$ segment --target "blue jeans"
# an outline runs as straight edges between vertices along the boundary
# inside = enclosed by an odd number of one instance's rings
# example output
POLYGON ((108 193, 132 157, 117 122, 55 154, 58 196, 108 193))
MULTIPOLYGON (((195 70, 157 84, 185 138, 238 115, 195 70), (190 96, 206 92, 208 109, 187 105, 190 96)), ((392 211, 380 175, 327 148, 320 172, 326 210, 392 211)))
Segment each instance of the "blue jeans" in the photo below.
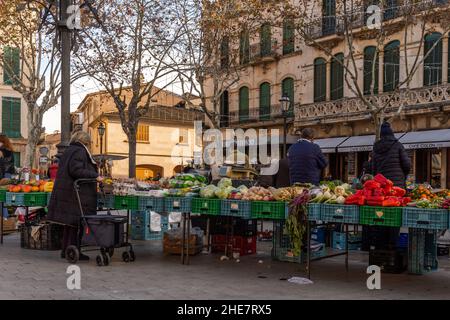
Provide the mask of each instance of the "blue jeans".
POLYGON ((8 210, 7 208, 3 208, 3 216, 4 218, 8 218, 9 215, 8 210))

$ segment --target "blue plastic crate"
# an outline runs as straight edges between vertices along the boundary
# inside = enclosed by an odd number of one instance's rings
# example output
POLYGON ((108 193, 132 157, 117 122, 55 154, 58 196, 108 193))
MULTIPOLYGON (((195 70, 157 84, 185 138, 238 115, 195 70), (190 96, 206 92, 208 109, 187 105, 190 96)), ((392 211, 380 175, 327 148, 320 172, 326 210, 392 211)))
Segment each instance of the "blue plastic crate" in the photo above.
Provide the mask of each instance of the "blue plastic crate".
POLYGON ((160 223, 160 231, 155 231, 151 229, 151 221, 150 219, 151 215, 151 211, 133 211, 131 215, 131 239, 136 240, 162 240, 164 234, 168 229, 169 224, 169 220, 168 216, 160 215, 161 222, 160 223))
POLYGON ((315 228, 311 229, 311 239, 320 243, 325 243, 326 233, 326 229, 323 227, 317 227, 319 228, 315 228))
POLYGON ((221 215, 239 217, 243 219, 251 219, 251 203, 250 201, 240 200, 222 200, 221 205, 221 215))
POLYGON ((307 205, 308 215, 308 220, 311 221, 320 221, 321 219, 321 212, 322 204, 314 203, 310 203, 307 205))
POLYGON ((25 193, 17 193, 7 192, 6 194, 6 198, 5 205, 8 206, 24 206, 25 204, 25 193))
POLYGON ((191 210, 192 198, 188 197, 166 197, 168 198, 164 198, 164 205, 165 211, 170 213, 173 212, 186 213, 191 212, 191 210))
POLYGON ((156 197, 139 196, 138 199, 138 209, 142 211, 152 211, 157 212, 159 213, 164 212, 164 198, 156 197))
POLYGON ((114 199, 115 199, 114 195, 110 194, 104 194, 98 193, 97 196, 97 207, 103 209, 113 209, 114 207, 114 199))
POLYGON ((408 248, 408 233, 400 233, 398 237, 397 242, 396 244, 397 248, 408 248))
MULTIPOLYGON (((346 233, 341 232, 337 232, 335 231, 332 235, 332 246, 334 249, 341 250, 346 250, 346 233)), ((349 250, 361 250, 362 244, 362 233, 348 233, 348 240, 349 250)))
POLYGON ((321 211, 321 220, 327 222, 331 222, 353 224, 359 224, 359 207, 354 205, 349 205, 327 204, 322 204, 321 211))
POLYGON ((448 228, 449 222, 449 215, 447 210, 441 209, 432 209, 418 208, 404 207, 403 210, 403 225, 404 227, 424 229, 435 230, 444 230, 448 228))

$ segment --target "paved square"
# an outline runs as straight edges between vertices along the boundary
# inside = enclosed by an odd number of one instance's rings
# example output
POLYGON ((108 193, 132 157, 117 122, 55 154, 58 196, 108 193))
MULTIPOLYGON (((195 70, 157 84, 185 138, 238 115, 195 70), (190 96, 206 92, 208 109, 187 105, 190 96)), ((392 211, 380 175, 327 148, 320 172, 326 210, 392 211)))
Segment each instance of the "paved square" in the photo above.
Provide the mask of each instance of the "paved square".
MULTIPOLYGON (((21 249, 18 234, 6 236, 4 245, 0 247, 0 299, 450 299, 450 259, 440 257, 440 267, 438 271, 423 276, 382 274, 381 283, 382 289, 371 291, 366 288, 368 254, 361 252, 351 252, 349 273, 345 272, 344 257, 340 257, 314 262, 312 266, 312 279, 315 284, 303 285, 290 283, 283 279, 293 276, 305 276, 304 267, 295 264, 272 261, 269 254, 271 244, 258 242, 258 254, 241 258, 241 262, 229 261, 220 261, 220 255, 200 255, 192 257, 190 266, 181 265, 179 256, 163 256, 160 241, 134 243, 137 259, 134 263, 123 263, 120 258, 121 251, 118 249, 110 267, 96 267, 94 259, 86 263, 79 263, 81 270, 81 290, 68 290, 66 284, 68 262, 59 258, 59 252, 36 251, 21 249)), ((90 253, 91 258, 95 258, 95 253, 90 253)))

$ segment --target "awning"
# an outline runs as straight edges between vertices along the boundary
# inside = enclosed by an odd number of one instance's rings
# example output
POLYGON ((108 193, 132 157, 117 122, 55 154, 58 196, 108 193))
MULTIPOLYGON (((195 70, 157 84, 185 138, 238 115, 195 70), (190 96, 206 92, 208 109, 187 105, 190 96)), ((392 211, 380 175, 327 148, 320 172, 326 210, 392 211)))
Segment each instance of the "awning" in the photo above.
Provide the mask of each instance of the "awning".
POLYGON ((409 132, 402 137, 400 141, 406 149, 424 149, 437 148, 450 147, 450 129, 443 129, 441 130, 436 130, 413 132, 409 132))
MULTIPOLYGON (((338 152, 341 153, 355 152, 372 151, 375 140, 376 135, 367 135, 363 136, 353 136, 348 139, 338 146, 338 152)), ((395 135, 397 139, 401 138, 401 137, 406 134, 402 133, 396 133, 395 135)))
POLYGON ((348 139, 348 137, 337 137, 335 138, 330 138, 320 139, 314 140, 314 143, 318 144, 321 149, 323 153, 335 153, 336 151, 336 147, 343 143, 344 141, 348 139))

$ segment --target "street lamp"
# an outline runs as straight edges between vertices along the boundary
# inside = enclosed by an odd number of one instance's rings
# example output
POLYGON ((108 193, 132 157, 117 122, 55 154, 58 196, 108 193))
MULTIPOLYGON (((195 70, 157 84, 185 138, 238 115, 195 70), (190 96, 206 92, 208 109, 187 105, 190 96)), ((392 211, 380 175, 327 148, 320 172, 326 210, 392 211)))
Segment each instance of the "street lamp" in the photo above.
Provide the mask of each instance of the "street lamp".
POLYGON ((279 100, 280 102, 282 112, 283 120, 284 137, 283 146, 283 157, 285 158, 287 155, 286 145, 287 135, 287 118, 288 112, 290 108, 290 99, 287 95, 283 95, 281 99, 279 100))
POLYGON ((105 133, 106 128, 103 122, 100 122, 100 123, 97 129, 100 139, 100 154, 103 154, 103 137, 105 133))

